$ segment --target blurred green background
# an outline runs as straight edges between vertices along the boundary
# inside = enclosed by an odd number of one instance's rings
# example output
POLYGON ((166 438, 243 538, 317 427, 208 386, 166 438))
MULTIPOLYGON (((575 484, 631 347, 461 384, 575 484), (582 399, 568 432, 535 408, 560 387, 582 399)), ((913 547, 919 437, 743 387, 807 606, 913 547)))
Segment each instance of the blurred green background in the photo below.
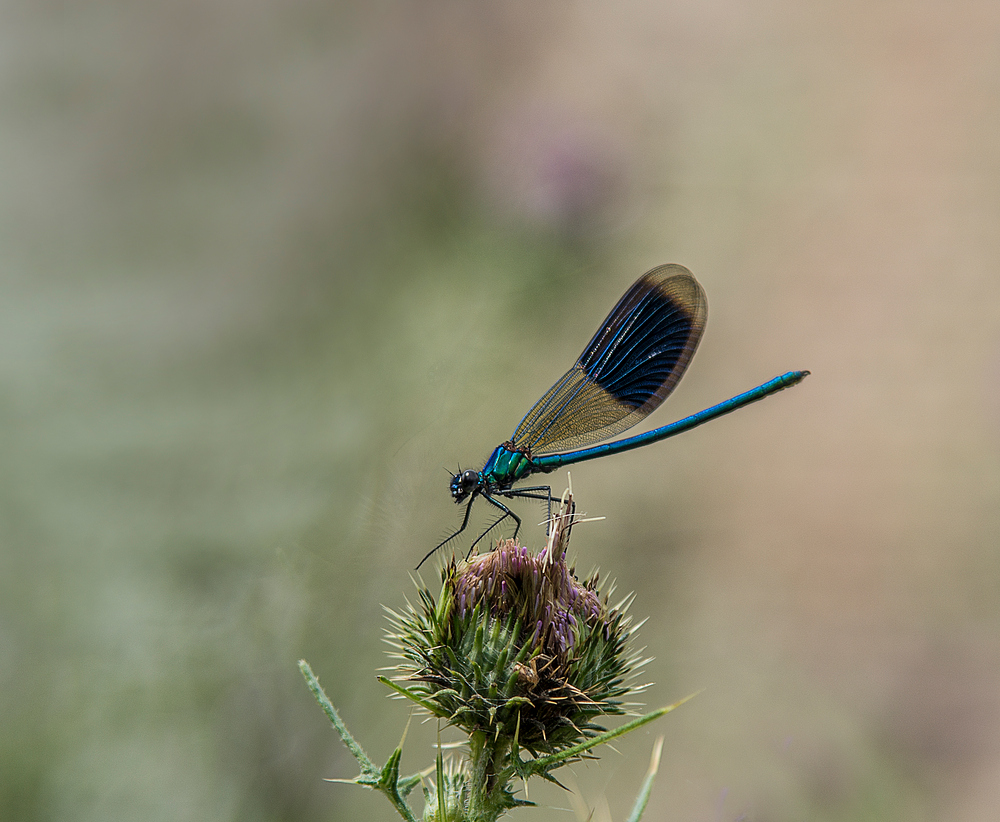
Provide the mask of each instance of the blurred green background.
MULTIPOLYGON (((333 820, 394 818, 381 797, 321 779, 357 772, 302 682, 295 660, 306 657, 374 759, 385 761, 410 716, 373 678, 385 658, 383 606, 402 605, 416 560, 459 522, 444 470, 478 465, 577 355, 620 294, 646 269, 669 260, 691 267, 710 295, 709 329, 687 378, 646 427, 667 423, 795 367, 814 372, 803 385, 668 443, 576 467, 572 479, 582 510, 608 518, 573 533, 581 572, 595 565, 636 595, 654 707, 704 688, 694 701, 574 774, 596 820, 624 818, 658 733, 667 737, 648 820, 984 820, 1000 806, 1000 4, 970 0, 913 2, 531 4, 270 2, 70 3, 16 0, 3 5, 0 41, 0 818, 7 820, 333 820)), ((435 725, 412 722, 402 764, 408 773, 431 763, 435 725)), ((532 787, 533 819, 574 819, 563 791, 532 787)), ((524 540, 541 544, 540 510, 526 508, 524 540)))

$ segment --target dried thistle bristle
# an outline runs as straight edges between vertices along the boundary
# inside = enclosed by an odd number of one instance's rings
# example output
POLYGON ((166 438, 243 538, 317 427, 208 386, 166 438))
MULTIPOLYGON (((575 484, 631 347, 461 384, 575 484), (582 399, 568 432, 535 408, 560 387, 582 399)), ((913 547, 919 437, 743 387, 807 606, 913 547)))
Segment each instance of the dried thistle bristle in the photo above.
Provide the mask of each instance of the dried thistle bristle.
POLYGON ((640 661, 628 647, 631 628, 624 606, 611 607, 597 585, 597 575, 581 583, 563 559, 551 560, 506 540, 493 551, 466 562, 452 562, 442 570, 442 591, 437 601, 426 588, 420 590, 420 606, 392 615, 394 626, 388 639, 398 652, 400 677, 433 713, 470 733, 483 732, 496 740, 504 737, 537 755, 561 750, 603 730, 592 721, 602 714, 624 714, 622 697, 637 690, 629 682, 640 661))

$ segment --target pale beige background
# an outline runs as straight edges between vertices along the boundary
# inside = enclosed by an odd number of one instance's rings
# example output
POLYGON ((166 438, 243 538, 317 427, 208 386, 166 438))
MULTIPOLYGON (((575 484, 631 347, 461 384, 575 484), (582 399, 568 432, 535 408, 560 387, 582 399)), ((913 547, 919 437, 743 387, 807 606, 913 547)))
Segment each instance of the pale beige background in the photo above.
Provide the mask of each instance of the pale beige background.
MULTIPOLYGON (((654 706, 705 689, 682 709, 575 774, 588 804, 624 819, 657 732, 667 737, 648 820, 985 820, 1000 806, 1000 4, 989 2, 636 2, 609 4, 224 2, 158 3, 8 2, 0 12, 0 645, 0 817, 20 820, 392 819, 384 800, 320 777, 353 775, 353 766, 299 680, 294 660, 306 655, 374 757, 384 761, 408 719, 372 677, 384 663, 381 605, 400 606, 416 559, 458 522, 443 469, 480 462, 579 352, 617 297, 642 271, 666 260, 687 264, 707 288, 712 308, 704 344, 676 395, 648 423, 664 424, 794 367, 814 372, 803 385, 669 443, 576 468, 572 479, 582 507, 608 519, 573 534, 582 571, 596 563, 636 598, 654 706)), ((431 762, 434 726, 412 726, 402 766, 410 772, 431 762)), ((534 819, 571 819, 569 798, 556 789, 532 791, 534 819)))

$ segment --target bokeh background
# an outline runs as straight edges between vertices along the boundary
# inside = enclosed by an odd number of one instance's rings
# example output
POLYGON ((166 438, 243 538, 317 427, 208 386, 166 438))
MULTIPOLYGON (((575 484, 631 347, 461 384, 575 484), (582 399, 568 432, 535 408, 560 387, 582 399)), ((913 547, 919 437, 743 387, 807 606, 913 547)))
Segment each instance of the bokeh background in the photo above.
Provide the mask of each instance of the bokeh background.
MULTIPOLYGON (((205 0, 150 3, 11 1, 0 10, 0 811, 4 820, 330 820, 394 818, 381 796, 321 780, 356 770, 303 684, 295 662, 306 656, 370 754, 381 763, 400 739, 410 713, 373 679, 385 659, 383 606, 402 605, 416 560, 459 522, 444 470, 478 464, 575 358, 619 295, 642 271, 668 260, 691 267, 710 294, 709 330, 685 380, 647 425, 664 424, 796 367, 814 372, 803 385, 670 442, 575 468, 572 481, 582 509, 608 519, 576 529, 573 545, 582 572, 595 565, 635 595, 654 707, 704 689, 695 700, 574 774, 595 819, 624 819, 658 733, 667 737, 648 820, 985 820, 1000 806, 1000 4, 986 0, 849 2, 421 3, 205 0)), ((402 767, 414 771, 432 762, 435 725, 411 722, 402 767)), ((565 792, 533 786, 531 819, 574 819, 565 792)), ((539 545, 541 511, 527 509, 525 540, 539 545)))

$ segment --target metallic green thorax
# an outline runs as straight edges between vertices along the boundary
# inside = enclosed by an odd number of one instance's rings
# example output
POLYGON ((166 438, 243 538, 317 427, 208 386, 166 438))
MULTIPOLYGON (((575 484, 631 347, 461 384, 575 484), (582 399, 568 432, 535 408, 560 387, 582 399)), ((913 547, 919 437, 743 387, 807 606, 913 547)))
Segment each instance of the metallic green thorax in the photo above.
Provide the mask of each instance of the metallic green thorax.
POLYGON ((485 488, 497 488, 503 490, 510 488, 512 484, 531 474, 541 470, 525 452, 515 450, 514 444, 508 441, 497 447, 490 457, 480 473, 481 482, 485 488))

